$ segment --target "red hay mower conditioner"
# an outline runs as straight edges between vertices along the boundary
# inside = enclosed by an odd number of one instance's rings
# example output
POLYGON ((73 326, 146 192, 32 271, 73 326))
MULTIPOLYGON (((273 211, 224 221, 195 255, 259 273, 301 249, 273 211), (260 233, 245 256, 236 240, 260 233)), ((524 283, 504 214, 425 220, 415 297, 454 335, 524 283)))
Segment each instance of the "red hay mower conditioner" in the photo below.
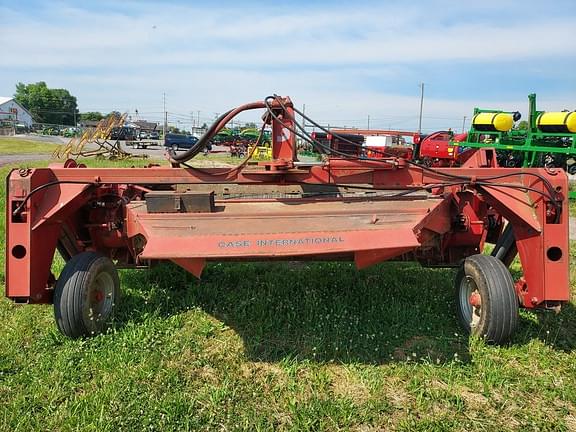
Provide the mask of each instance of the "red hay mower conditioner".
POLYGON ((170 260, 199 277, 208 261, 312 260, 353 260, 359 269, 388 260, 412 260, 427 266, 460 267, 455 280, 458 316, 467 330, 495 344, 509 341, 518 323, 518 307, 558 310, 569 298, 568 185, 565 173, 559 169, 498 168, 493 149, 477 149, 459 168, 431 168, 395 156, 360 158, 323 148, 329 155, 321 162, 303 163, 296 159, 296 135, 321 148, 294 120, 295 113, 301 114, 288 99, 275 96, 223 113, 193 148, 180 154, 169 153, 171 167, 95 169, 69 162, 44 168, 13 170, 8 177, 6 263, 6 296, 18 303, 53 303, 58 327, 68 337, 84 337, 104 331, 119 298, 119 280, 116 268, 143 268, 158 260, 170 260), (245 162, 234 168, 197 169, 185 163, 201 151, 211 138, 241 111, 263 108, 263 124, 272 128, 272 160, 250 165, 245 162), (56 249, 68 262, 57 279, 51 272, 51 265, 56 249), (518 254, 523 274, 514 281, 507 267, 518 254), (485 243, 494 243, 493 253, 483 256, 485 243))

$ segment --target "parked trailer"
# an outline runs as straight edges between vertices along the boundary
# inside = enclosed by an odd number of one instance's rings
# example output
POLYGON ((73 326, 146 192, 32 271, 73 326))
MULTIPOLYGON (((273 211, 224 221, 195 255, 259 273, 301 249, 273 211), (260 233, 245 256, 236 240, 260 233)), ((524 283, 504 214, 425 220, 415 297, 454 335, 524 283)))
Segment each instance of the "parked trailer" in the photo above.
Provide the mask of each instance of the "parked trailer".
POLYGON ((362 148, 356 150, 360 156, 372 158, 400 157, 404 159, 411 160, 418 159, 418 146, 420 135, 416 132, 393 130, 369 129, 333 129, 330 131, 334 136, 346 137, 347 134, 357 137, 363 137, 360 142, 363 144, 362 148), (406 138, 412 139, 412 144, 406 142, 406 138))
POLYGON ((388 260, 412 260, 426 266, 459 268, 455 281, 457 314, 465 329, 495 344, 510 340, 518 323, 518 308, 558 310, 569 298, 569 267, 567 177, 562 170, 497 167, 495 150, 486 148, 476 150, 460 168, 431 168, 397 157, 370 159, 330 155, 320 162, 306 163, 297 162, 295 134, 306 136, 293 115, 303 115, 288 98, 275 96, 225 112, 192 149, 178 154, 170 153, 171 167, 125 168, 87 168, 72 161, 43 168, 13 170, 8 177, 6 208, 6 296, 17 303, 53 303, 57 326, 64 335, 75 338, 104 332, 119 301, 120 284, 116 268, 144 268, 163 260, 171 261, 199 277, 209 261, 308 260, 352 260, 359 269, 388 260), (203 150, 214 134, 239 113, 254 109, 265 109, 264 122, 272 127, 272 160, 253 165, 242 164, 235 168, 194 168, 185 163, 203 150), (51 274, 51 263, 57 249, 68 262, 59 276, 51 274), (518 254, 522 273, 514 279, 507 268, 518 254), (303 190, 300 196, 285 194, 286 188, 303 190), (483 254, 487 242, 495 244, 492 254, 483 254), (223 192, 238 191, 234 199, 225 199, 223 192))
POLYGON ((337 134, 330 131, 326 132, 314 132, 309 135, 316 142, 321 144, 321 146, 318 150, 323 154, 329 154, 333 152, 340 155, 346 155, 350 157, 362 157, 364 153, 363 144, 365 140, 364 136, 360 134, 341 133, 337 134))
POLYGON ((156 140, 138 140, 132 142, 131 145, 133 149, 146 149, 150 146, 158 146, 160 141, 156 140))

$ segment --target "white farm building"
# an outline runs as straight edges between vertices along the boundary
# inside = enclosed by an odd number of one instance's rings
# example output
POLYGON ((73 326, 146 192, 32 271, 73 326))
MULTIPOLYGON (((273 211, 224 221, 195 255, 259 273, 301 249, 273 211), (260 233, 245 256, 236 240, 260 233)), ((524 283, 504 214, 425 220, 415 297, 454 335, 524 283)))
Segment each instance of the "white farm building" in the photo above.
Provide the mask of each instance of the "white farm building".
POLYGON ((5 121, 9 121, 19 125, 24 125, 31 128, 33 122, 32 115, 21 105, 11 97, 0 97, 0 122, 5 121))

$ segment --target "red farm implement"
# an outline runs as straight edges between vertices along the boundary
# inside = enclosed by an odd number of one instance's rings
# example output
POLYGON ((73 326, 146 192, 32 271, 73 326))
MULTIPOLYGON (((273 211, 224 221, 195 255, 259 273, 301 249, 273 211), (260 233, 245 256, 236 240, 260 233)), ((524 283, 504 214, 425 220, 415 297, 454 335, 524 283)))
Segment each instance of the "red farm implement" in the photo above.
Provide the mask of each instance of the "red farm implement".
POLYGON ((459 267, 456 282, 458 316, 467 330, 497 344, 511 338, 518 321, 518 307, 556 310, 569 299, 569 273, 567 177, 560 169, 497 168, 495 151, 486 148, 477 150, 460 168, 431 168, 397 157, 362 158, 325 147, 305 132, 294 120, 296 110, 289 99, 275 96, 231 110, 221 116, 192 149, 179 154, 169 153, 171 167, 95 169, 69 162, 44 168, 13 170, 8 177, 6 263, 6 296, 18 303, 53 303, 58 328, 69 337, 80 337, 102 332, 111 316, 120 290, 116 268, 143 268, 158 260, 170 260, 199 277, 208 261, 309 260, 353 260, 359 269, 388 260, 413 260, 425 266, 459 267), (244 110, 264 109, 263 124, 272 126, 272 160, 230 168, 197 169, 187 164, 227 122, 244 110), (329 154, 322 162, 302 163, 296 159, 296 135, 329 154), (57 249, 68 262, 57 279, 51 272, 51 263, 57 249), (514 281, 507 267, 518 254, 523 273, 514 281), (495 244, 491 255, 482 255, 486 242, 495 244))

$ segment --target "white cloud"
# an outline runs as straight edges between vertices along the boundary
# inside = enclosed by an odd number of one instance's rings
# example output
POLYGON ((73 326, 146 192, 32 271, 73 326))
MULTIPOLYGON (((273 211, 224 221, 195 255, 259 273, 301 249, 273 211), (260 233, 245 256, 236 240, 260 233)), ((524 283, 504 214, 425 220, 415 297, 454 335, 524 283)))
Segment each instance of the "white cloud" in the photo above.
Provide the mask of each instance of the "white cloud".
POLYGON ((57 19, 39 19, 7 11, 1 12, 10 18, 3 26, 3 55, 11 59, 11 64, 30 67, 97 66, 107 62, 117 65, 194 65, 199 62, 209 65, 260 65, 355 64, 410 63, 428 61, 472 60, 477 62, 531 58, 538 59, 568 55, 576 49, 572 17, 535 17, 531 20, 502 20, 474 22, 439 21, 435 14, 427 16, 412 9, 401 9, 384 7, 317 9, 277 14, 264 9, 258 14, 236 14, 226 10, 170 6, 139 10, 139 15, 86 11, 67 7, 60 10, 57 19))

